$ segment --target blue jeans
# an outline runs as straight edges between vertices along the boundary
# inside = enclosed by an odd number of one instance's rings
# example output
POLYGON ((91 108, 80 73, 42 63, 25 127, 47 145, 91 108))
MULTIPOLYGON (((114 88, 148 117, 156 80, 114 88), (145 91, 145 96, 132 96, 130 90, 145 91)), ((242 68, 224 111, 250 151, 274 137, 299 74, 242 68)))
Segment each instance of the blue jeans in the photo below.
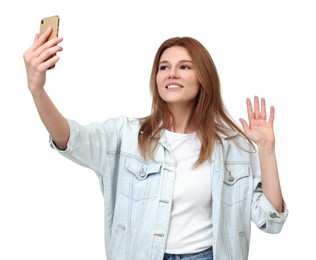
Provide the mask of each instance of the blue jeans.
POLYGON ((191 254, 183 254, 179 255, 169 254, 165 253, 164 256, 163 260, 201 260, 213 260, 213 252, 212 247, 202 252, 191 254))

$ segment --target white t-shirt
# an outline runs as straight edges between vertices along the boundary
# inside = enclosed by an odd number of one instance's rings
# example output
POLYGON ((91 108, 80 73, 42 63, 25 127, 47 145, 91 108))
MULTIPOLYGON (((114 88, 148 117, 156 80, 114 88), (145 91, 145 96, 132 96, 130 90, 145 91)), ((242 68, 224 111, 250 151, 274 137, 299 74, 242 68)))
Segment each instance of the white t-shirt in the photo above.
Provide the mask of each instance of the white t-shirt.
POLYGON ((211 195, 211 178, 213 170, 213 162, 209 159, 196 168, 192 168, 199 156, 201 143, 195 132, 190 134, 184 134, 176 133, 165 130, 165 136, 170 146, 177 163, 176 170, 176 177, 173 202, 170 227, 168 235, 166 248, 165 252, 171 254, 187 254, 200 252, 207 249, 212 246, 212 218, 211 195))

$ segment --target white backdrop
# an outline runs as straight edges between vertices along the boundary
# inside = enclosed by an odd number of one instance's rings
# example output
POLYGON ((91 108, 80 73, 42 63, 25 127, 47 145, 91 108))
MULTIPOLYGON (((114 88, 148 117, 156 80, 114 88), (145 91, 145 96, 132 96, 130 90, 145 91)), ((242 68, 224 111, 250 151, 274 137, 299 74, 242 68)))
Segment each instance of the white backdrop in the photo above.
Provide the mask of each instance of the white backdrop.
POLYGON ((290 210, 290 214, 282 232, 276 236, 263 233, 253 226, 250 254, 251 260, 276 259, 313 259, 315 235, 314 213, 314 189, 316 172, 312 162, 315 158, 315 112, 314 103, 316 47, 315 32, 316 17, 313 1, 301 0, 232 1, 182 0, 136 1, 125 0, 107 1, 94 0, 86 1, 11 0, 0 2, 1 45, 0 70, 1 155, 0 162, 0 259, 7 260, 30 259, 34 260, 67 259, 105 259, 103 240, 103 202, 97 177, 90 171, 68 161, 49 148, 47 133, 40 121, 27 86, 22 54, 31 44, 42 17, 58 14, 60 18, 60 35, 64 37, 62 57, 54 70, 48 73, 46 89, 57 106, 66 117, 70 117, 84 124, 93 121, 99 121, 124 114, 133 117, 143 116, 149 114, 151 101, 148 89, 149 75, 154 55, 161 42, 172 36, 192 36, 201 41, 211 53, 220 74, 225 102, 235 119, 246 116, 245 99, 254 95, 265 96, 268 104, 276 106, 276 119, 277 155, 284 196, 290 210))

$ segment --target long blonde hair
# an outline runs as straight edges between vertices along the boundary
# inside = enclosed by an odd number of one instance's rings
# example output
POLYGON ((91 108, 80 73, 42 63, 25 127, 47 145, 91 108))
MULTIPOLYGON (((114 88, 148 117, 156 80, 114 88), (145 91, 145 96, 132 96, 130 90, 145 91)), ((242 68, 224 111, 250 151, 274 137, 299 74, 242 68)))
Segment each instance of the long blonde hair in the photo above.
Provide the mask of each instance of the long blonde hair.
POLYGON ((243 132, 231 118, 224 105, 221 95, 220 81, 217 70, 212 58, 207 50, 200 42, 193 38, 189 37, 175 37, 164 41, 158 49, 153 63, 150 80, 150 88, 152 96, 152 109, 150 115, 142 119, 141 127, 138 137, 139 148, 141 153, 145 158, 148 157, 153 158, 154 151, 160 137, 161 130, 170 127, 172 123, 172 115, 166 103, 159 95, 156 81, 156 77, 159 67, 159 63, 162 53, 167 49, 174 46, 180 46, 186 48, 192 60, 193 66, 198 80, 200 84, 200 89, 196 100, 192 118, 194 122, 195 129, 198 136, 201 141, 201 147, 199 157, 196 162, 195 166, 199 165, 209 158, 213 152, 215 141, 221 141, 219 133, 227 135, 230 129, 234 130, 245 136, 243 132))

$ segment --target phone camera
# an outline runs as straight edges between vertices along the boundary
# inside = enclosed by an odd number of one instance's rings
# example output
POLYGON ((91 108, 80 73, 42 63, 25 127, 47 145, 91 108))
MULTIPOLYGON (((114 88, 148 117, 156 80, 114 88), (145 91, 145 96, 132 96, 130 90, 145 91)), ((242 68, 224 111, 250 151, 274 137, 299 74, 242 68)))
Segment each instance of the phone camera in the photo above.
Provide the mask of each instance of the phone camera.
POLYGON ((45 23, 44 22, 44 20, 41 20, 41 24, 45 23))

